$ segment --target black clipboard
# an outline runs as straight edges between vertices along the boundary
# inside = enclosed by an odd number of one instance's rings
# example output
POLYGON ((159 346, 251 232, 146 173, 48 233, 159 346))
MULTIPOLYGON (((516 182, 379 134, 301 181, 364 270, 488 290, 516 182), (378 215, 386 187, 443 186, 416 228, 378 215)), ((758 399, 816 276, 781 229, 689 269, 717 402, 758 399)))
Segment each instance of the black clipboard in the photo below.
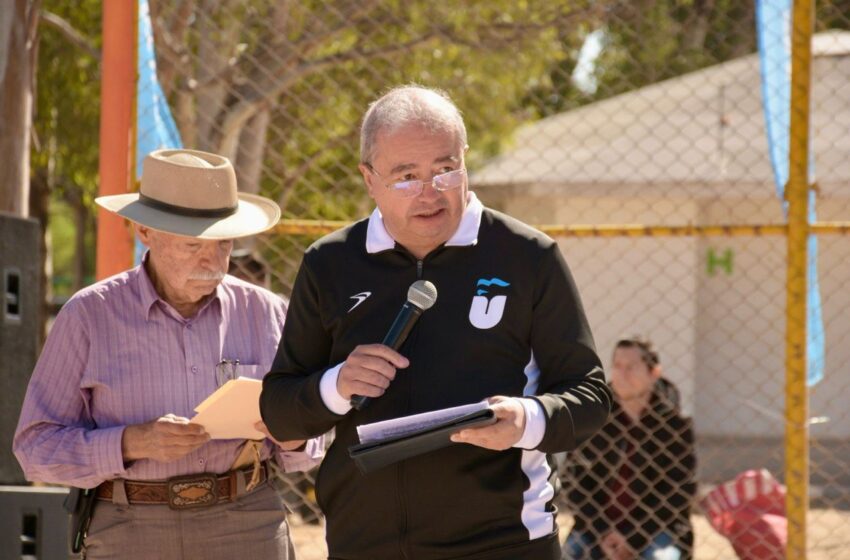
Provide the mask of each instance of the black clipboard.
POLYGON ((451 435, 465 428, 484 426, 496 423, 496 418, 492 409, 486 408, 407 434, 355 445, 348 448, 350 457, 354 460, 360 471, 365 474, 404 459, 413 457, 448 446, 454 443, 450 440, 451 435))

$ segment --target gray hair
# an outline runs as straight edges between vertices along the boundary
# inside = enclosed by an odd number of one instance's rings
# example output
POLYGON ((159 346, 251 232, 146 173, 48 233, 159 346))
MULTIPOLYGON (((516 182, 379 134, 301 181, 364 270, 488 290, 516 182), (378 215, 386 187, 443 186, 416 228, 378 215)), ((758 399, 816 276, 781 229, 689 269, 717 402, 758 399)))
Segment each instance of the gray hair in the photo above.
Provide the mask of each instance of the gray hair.
POLYGON ((361 163, 370 163, 374 155, 375 143, 379 132, 389 133, 410 124, 422 125, 435 132, 448 131, 454 132, 462 147, 467 146, 467 134, 465 124, 458 108, 444 91, 413 84, 394 88, 372 103, 364 116, 361 128, 360 151, 361 163))

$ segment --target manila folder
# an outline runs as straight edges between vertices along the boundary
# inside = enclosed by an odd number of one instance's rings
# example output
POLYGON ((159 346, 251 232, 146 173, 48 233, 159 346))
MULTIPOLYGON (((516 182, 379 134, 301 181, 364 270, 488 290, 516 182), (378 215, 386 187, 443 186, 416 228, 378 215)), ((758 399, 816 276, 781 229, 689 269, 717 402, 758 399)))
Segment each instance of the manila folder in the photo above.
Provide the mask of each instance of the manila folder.
POLYGON ((196 414, 190 421, 203 426, 212 439, 264 439, 265 435, 254 428, 254 424, 260 421, 259 399, 262 388, 262 380, 240 377, 228 381, 195 408, 196 414))

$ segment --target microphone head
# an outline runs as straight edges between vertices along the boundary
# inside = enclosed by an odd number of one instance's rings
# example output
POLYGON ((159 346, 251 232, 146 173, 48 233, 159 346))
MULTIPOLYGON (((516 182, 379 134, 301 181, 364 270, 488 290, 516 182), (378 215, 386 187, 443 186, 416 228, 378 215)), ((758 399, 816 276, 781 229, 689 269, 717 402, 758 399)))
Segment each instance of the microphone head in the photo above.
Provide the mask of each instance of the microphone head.
POLYGON ((437 290, 433 283, 425 280, 418 280, 410 286, 407 297, 409 302, 424 311, 433 306, 437 298, 437 290))

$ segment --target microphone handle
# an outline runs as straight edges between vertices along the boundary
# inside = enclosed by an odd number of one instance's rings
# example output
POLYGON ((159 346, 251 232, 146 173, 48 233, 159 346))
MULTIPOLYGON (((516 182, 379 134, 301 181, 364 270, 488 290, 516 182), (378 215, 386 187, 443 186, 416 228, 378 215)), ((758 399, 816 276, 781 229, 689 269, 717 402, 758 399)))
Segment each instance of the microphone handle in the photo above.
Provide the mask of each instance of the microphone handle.
MULTIPOLYGON (((423 310, 407 300, 403 306, 382 342, 382 344, 391 348, 396 351, 402 346, 423 310)), ((372 399, 369 397, 358 395, 353 395, 350 402, 353 408, 357 410, 361 410, 367 406, 372 399)))

